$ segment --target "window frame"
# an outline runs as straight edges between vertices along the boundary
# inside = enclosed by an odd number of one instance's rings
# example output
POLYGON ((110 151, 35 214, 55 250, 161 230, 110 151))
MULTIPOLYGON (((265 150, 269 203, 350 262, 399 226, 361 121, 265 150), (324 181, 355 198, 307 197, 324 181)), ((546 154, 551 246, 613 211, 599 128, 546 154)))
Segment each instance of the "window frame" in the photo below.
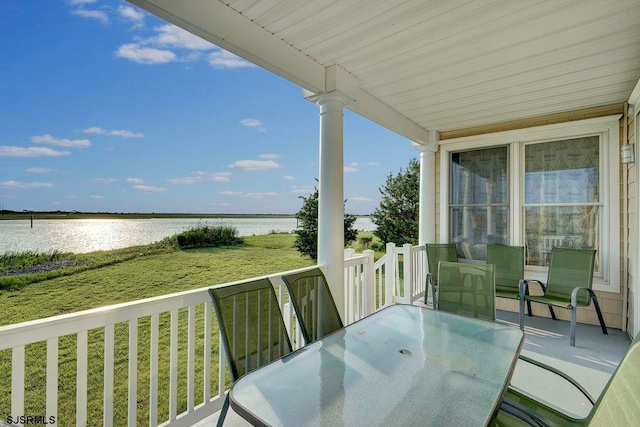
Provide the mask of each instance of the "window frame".
MULTIPOLYGON (((620 271, 620 175, 619 152, 620 141, 619 122, 621 114, 603 117, 550 125, 451 139, 440 141, 440 195, 439 199, 440 243, 447 243, 449 239, 449 224, 450 170, 451 153, 462 151, 508 145, 509 158, 510 226, 509 233, 511 245, 524 246, 524 145, 532 143, 538 143, 598 135, 600 142, 600 163, 602 168, 600 172, 600 195, 603 208, 601 215, 601 239, 600 250, 601 272, 594 274, 593 289, 599 291, 619 293, 621 284, 620 271)), ((525 278, 546 281, 548 267, 525 266, 525 278)))

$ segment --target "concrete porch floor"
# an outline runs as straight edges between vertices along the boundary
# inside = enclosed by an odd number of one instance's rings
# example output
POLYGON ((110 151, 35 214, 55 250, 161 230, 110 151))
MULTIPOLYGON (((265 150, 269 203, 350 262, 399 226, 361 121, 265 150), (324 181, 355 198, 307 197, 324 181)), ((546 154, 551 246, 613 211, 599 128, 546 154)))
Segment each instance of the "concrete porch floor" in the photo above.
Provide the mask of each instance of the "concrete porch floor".
MULTIPOLYGON (((525 341, 522 354, 558 369, 574 378, 596 399, 600 394, 630 345, 631 341, 628 335, 619 329, 608 329, 608 335, 604 335, 599 326, 582 324, 577 324, 575 348, 569 345, 569 322, 560 320, 554 321, 549 318, 527 316, 525 320, 525 341)), ((525 391, 538 399, 558 408, 571 415, 582 418, 589 413, 591 406, 581 393, 562 378, 519 360, 510 385, 525 391)), ((518 313, 497 310, 497 320, 518 326, 518 313)), ((248 426, 249 424, 230 410, 225 421, 226 426, 248 426)), ((195 424, 194 427, 214 426, 219 416, 219 412, 195 424)))

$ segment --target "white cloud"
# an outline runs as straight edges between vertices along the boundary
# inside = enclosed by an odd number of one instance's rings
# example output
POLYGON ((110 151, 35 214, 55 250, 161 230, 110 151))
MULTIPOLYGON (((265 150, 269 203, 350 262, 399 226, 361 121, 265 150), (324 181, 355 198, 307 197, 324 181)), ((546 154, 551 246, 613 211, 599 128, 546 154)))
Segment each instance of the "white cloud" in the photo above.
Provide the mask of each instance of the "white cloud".
POLYGON ((242 192, 230 191, 222 191, 224 192, 220 192, 217 194, 223 195, 238 196, 243 194, 242 192))
POLYGON ((268 197, 277 196, 277 193, 273 192, 267 192, 259 193, 251 192, 249 193, 243 194, 242 197, 247 198, 261 198, 268 197))
POLYGON ((176 185, 189 185, 201 182, 206 179, 206 180, 216 182, 230 182, 232 174, 229 172, 212 173, 197 171, 188 176, 177 178, 173 178, 166 181, 176 185))
POLYGON ((241 119, 239 123, 243 126, 247 127, 254 128, 261 132, 266 132, 266 128, 263 126, 263 122, 261 120, 248 118, 249 119, 241 119))
POLYGON ((128 138, 141 138, 145 136, 141 133, 138 133, 127 130, 113 130, 108 133, 111 135, 118 136, 128 138))
POLYGON ((141 44, 150 44, 156 46, 163 46, 191 50, 209 50, 214 49, 217 47, 209 42, 181 28, 171 24, 156 27, 157 36, 142 41, 141 44))
POLYGON ((90 198, 97 200, 101 199, 105 199, 105 196, 101 195, 90 195, 90 198))
POLYGON ((86 134, 105 134, 108 132, 103 129, 99 127, 91 127, 83 130, 82 132, 86 134))
POLYGON ((76 196, 74 195, 67 195, 69 196, 65 196, 65 198, 70 199, 76 199, 76 196))
POLYGON ((61 205, 62 203, 58 201, 54 201, 53 203, 52 201, 52 205, 58 206, 56 205, 61 205))
POLYGON ((81 6, 94 3, 98 0, 69 0, 69 4, 75 6, 81 6))
POLYGON ((97 183, 106 184, 110 184, 118 181, 119 180, 115 178, 111 178, 97 177, 99 178, 94 178, 93 177, 92 182, 97 183))
POLYGON ((37 135, 31 137, 31 141, 35 143, 54 145, 56 146, 72 148, 85 148, 91 146, 91 142, 85 139, 79 140, 72 140, 60 138, 56 138, 48 134, 43 135, 37 135))
POLYGON ((27 173, 44 174, 49 173, 54 171, 53 169, 40 167, 33 167, 26 170, 27 173))
POLYGON ((347 201, 354 202, 373 202, 373 199, 365 197, 352 197, 347 199, 349 200, 347 201))
POLYGON ((368 166, 379 166, 379 163, 374 161, 370 161, 372 162, 369 162, 365 165, 368 166))
POLYGON ((54 157, 67 156, 72 154, 68 151, 59 151, 55 150, 45 147, 32 147, 24 148, 26 147, 8 146, 0 146, 0 157, 54 157))
POLYGON ((298 194, 310 194, 314 192, 315 192, 315 187, 311 186, 291 186, 291 193, 298 194))
POLYGON ((0 182, 0 187, 16 189, 22 189, 43 188, 48 188, 53 187, 53 184, 45 182, 23 182, 11 180, 7 181, 0 182))
POLYGON ((82 132, 86 134, 92 134, 107 135, 118 136, 128 138, 143 138, 144 134, 138 132, 134 132, 129 130, 106 130, 100 127, 90 127, 82 130, 82 132))
POLYGON ((356 172, 358 169, 359 164, 357 162, 353 162, 348 165, 349 166, 344 166, 344 172, 356 172))
POLYGON ((120 46, 116 52, 116 56, 136 62, 144 64, 161 64, 176 61, 176 55, 172 51, 146 47, 142 47, 137 43, 130 43, 120 46))
POLYGON ((188 177, 177 178, 173 178, 166 181, 168 182, 175 185, 189 185, 197 183, 202 181, 202 177, 198 176, 186 176, 188 177))
POLYGON ((219 173, 215 173, 210 175, 208 179, 211 181, 218 182, 230 182, 232 174, 229 172, 221 172, 219 173))
POLYGON ((140 178, 130 177, 129 177, 125 180, 129 183, 136 184, 143 184, 144 182, 144 180, 140 178))
POLYGON ((77 16, 94 19, 98 20, 104 24, 108 23, 109 19, 106 13, 102 11, 96 10, 77 9, 70 12, 77 16))
POLYGON ((281 166, 273 160, 239 160, 229 165, 230 168, 234 168, 251 171, 256 170, 265 170, 278 168, 281 166))
POLYGON ((256 67, 256 65, 241 58, 225 50, 220 49, 209 54, 209 64, 213 67, 219 69, 224 69, 247 68, 256 67))
POLYGON ((150 186, 146 185, 136 185, 131 188, 141 191, 146 192, 163 192, 168 190, 166 188, 150 186))
POLYGON ((137 24, 141 24, 144 19, 145 15, 141 12, 130 6, 120 5, 118 8, 118 12, 120 16, 133 22, 137 24))
POLYGON ((285 180, 295 180, 295 177, 288 175, 283 177, 285 180))
POLYGON ((260 154, 258 157, 262 159, 274 160, 277 159, 281 158, 281 156, 276 154, 260 154))
POLYGON ((233 206, 233 204, 231 203, 213 203, 212 206, 233 206))

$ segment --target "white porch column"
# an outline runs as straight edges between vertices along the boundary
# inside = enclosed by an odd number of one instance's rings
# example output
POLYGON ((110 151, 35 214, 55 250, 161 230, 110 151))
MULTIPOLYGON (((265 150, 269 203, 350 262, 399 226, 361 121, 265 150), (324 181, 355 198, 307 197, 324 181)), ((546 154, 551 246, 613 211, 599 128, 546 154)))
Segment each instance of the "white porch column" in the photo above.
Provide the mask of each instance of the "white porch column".
POLYGON ((420 190, 419 211, 419 244, 431 243, 435 243, 436 215, 435 210, 436 196, 435 155, 438 148, 439 138, 439 133, 435 131, 428 131, 428 144, 418 144, 414 143, 414 145, 420 152, 420 190))
POLYGON ((341 317, 345 321, 344 268, 344 201, 343 178, 343 107, 347 102, 347 98, 336 92, 332 92, 317 96, 313 99, 320 108, 319 190, 318 219, 318 263, 326 267, 326 277, 333 297, 341 317))

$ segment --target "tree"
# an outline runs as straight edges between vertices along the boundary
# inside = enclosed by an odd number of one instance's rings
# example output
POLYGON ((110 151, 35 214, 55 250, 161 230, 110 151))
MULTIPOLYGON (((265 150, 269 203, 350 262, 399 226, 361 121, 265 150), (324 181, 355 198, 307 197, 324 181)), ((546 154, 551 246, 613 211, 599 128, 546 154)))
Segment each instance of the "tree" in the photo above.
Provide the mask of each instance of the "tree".
POLYGON ((373 233, 384 243, 393 243, 400 245, 407 243, 417 244, 419 225, 418 221, 419 209, 419 179, 420 171, 419 162, 413 158, 404 172, 401 168, 397 175, 389 174, 384 185, 379 190, 382 196, 382 200, 371 216, 372 222, 378 227, 373 233))
MULTIPOLYGON (((308 256, 313 259, 317 259, 318 223, 318 188, 308 197, 300 196, 303 201, 302 208, 296 213, 296 217, 299 222, 299 227, 296 232, 297 236, 294 242, 294 247, 303 254, 308 256)), ((353 226, 357 217, 344 213, 344 245, 355 240, 357 236, 357 232, 353 226)))

